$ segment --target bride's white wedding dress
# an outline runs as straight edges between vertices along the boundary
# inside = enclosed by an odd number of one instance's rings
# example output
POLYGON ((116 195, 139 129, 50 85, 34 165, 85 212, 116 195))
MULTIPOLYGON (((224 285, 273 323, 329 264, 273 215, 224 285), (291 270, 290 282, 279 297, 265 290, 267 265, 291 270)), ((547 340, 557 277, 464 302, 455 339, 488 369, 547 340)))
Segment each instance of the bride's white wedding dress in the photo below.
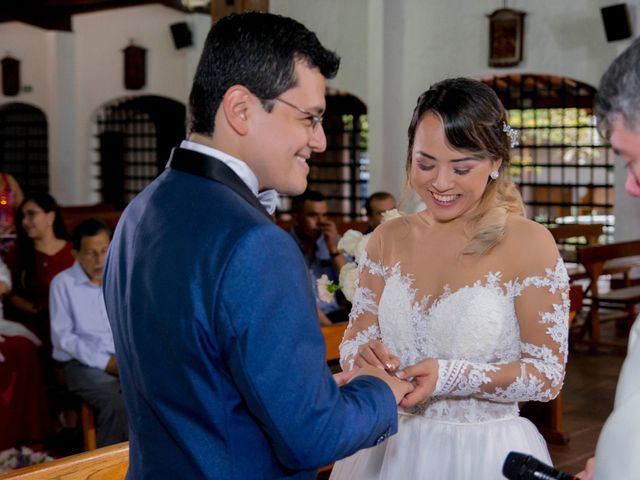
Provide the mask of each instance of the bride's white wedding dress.
POLYGON ((341 346, 341 360, 344 369, 349 369, 359 346, 373 338, 380 339, 400 360, 403 367, 429 357, 439 359, 438 385, 431 399, 410 411, 399 410, 398 433, 379 445, 359 452, 335 464, 331 479, 391 479, 464 480, 500 479, 502 463, 510 451, 526 452, 547 463, 551 462, 545 442, 533 424, 519 416, 518 401, 549 400, 556 395, 563 381, 567 351, 568 279, 561 259, 520 278, 507 278, 499 271, 487 271, 482 278, 454 289, 446 287, 436 298, 422 291, 420 279, 425 276, 424 263, 411 261, 412 241, 428 233, 424 222, 416 215, 397 220, 374 234, 359 264, 360 284, 354 297, 349 330, 341 346), (533 305, 541 306, 538 312, 525 312, 533 305))

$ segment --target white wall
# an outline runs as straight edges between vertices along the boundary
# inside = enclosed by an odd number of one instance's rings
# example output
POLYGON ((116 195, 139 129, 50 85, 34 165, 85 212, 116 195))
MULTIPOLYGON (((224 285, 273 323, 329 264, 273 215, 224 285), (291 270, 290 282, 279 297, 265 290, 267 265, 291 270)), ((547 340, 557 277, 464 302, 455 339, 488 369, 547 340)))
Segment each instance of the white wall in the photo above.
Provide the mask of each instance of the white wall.
POLYGON ((35 106, 46 112, 49 107, 49 76, 47 57, 49 32, 39 28, 30 26, 17 22, 0 23, 0 54, 3 58, 7 55, 20 60, 20 78, 22 86, 32 86, 31 92, 20 92, 17 96, 5 97, 0 91, 0 105, 11 102, 21 102, 35 106))
POLYGON ((77 146, 83 142, 84 125, 78 122, 77 113, 77 78, 75 74, 76 57, 75 52, 76 43, 73 33, 52 31, 47 33, 47 52, 46 65, 49 82, 47 94, 49 107, 46 112, 48 124, 49 142, 49 168, 50 190, 59 202, 63 204, 82 203, 87 183, 87 166, 78 155, 77 146))
POLYGON ((16 22, 0 23, 0 43, 5 51, 21 61, 21 84, 33 86, 30 93, 22 92, 16 97, 0 97, 0 104, 18 101, 34 105, 44 110, 49 126, 49 141, 50 191, 64 205, 92 203, 99 200, 93 190, 92 176, 95 172, 90 161, 91 122, 97 110, 105 103, 124 96, 151 95, 164 96, 186 104, 193 74, 197 65, 201 48, 210 25, 210 17, 205 14, 187 14, 159 5, 146 5, 77 15, 72 18, 72 32, 47 31, 16 22), (129 91, 124 89, 124 60, 122 51, 131 41, 147 50, 146 86, 141 90, 129 91), (174 46, 169 26, 174 22, 188 22, 193 32, 194 46, 177 50, 174 46))
POLYGON ((85 203, 87 198, 97 202, 96 194, 90 191, 92 167, 90 161, 91 124, 97 111, 103 104, 121 97, 137 95, 157 95, 167 97, 186 104, 193 74, 202 44, 177 50, 174 46, 170 30, 170 24, 186 21, 197 33, 197 38, 201 39, 202 23, 209 29, 210 16, 202 14, 186 15, 178 11, 159 5, 144 6, 110 10, 74 16, 72 24, 76 47, 76 59, 75 72, 78 89, 76 111, 77 125, 81 126, 80 133, 76 139, 76 157, 84 167, 82 174, 84 190, 76 189, 74 197, 67 200, 74 203, 85 203), (141 90, 131 91, 124 89, 124 63, 123 50, 132 43, 146 49, 146 84, 141 90))

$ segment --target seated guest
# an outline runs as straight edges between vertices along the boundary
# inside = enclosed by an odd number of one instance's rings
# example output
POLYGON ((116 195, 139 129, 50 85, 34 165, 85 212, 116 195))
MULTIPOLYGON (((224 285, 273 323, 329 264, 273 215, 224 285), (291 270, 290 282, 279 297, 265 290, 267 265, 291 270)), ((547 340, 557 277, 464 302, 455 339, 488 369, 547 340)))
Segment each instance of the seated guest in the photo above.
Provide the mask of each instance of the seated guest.
POLYGON ((365 203, 365 207, 368 219, 369 227, 366 233, 370 233, 382 222, 382 214, 385 212, 396 208, 396 201, 393 195, 387 192, 381 191, 372 194, 367 199, 365 203))
MULTIPOLYGON (((41 342, 31 331, 21 324, 4 319, 2 304, 0 300, 0 450, 36 442, 51 433, 44 384, 37 353, 41 342)), ((4 297, 11 289, 11 275, 4 262, 0 259, 0 297, 4 297)))
POLYGON ((337 284, 340 270, 347 262, 346 258, 338 250, 337 246, 340 239, 335 223, 327 217, 327 204, 326 197, 320 192, 309 190, 292 199, 292 228, 289 232, 301 249, 309 271, 310 281, 315 294, 321 324, 332 322, 347 321, 348 312, 344 305, 340 304, 337 296, 330 302, 322 301, 318 295, 317 281, 322 275, 326 275, 329 280, 337 284))
POLYGON ((50 345, 48 300, 49 286, 53 277, 73 264, 73 258, 67 232, 57 202, 47 192, 26 197, 16 214, 17 241, 15 247, 7 253, 6 261, 13 275, 13 292, 8 296, 7 317, 22 323, 35 333, 43 343, 46 359, 50 359, 50 345))
POLYGON ((11 291, 12 285, 11 274, 5 262, 0 259, 0 319, 4 319, 4 313, 3 304, 1 300, 11 291))
POLYGON ((97 415, 97 446, 100 447, 124 441, 128 439, 128 423, 120 386, 113 338, 107 316, 102 290, 102 275, 111 232, 105 223, 95 219, 89 219, 76 226, 72 233, 74 264, 57 275, 52 281, 50 293, 51 333, 54 359, 65 363, 64 375, 67 388, 92 406, 97 415))
POLYGON ((24 196, 20 186, 13 176, 5 172, 0 172, 0 255, 3 256, 10 250, 15 241, 15 226, 14 219, 17 206, 22 203, 24 196))
POLYGON ((50 420, 45 388, 37 350, 40 343, 39 339, 23 325, 15 322, 0 319, 0 450, 37 443, 53 432, 53 424, 50 420))

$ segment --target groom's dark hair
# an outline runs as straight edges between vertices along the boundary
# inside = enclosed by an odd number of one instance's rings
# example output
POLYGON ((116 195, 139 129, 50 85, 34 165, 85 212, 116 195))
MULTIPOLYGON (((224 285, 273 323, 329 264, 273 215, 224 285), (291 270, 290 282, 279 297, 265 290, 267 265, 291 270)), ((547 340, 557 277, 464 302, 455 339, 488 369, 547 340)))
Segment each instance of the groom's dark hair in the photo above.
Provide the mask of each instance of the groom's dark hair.
POLYGON ((315 34, 293 19, 268 13, 248 12, 241 14, 233 14, 223 18, 213 25, 207 37, 196 72, 189 100, 190 113, 189 122, 189 133, 212 134, 215 128, 215 117, 224 95, 229 88, 235 85, 243 85, 261 100, 266 111, 270 112, 273 107, 273 100, 286 91, 296 86, 298 81, 294 71, 296 60, 301 60, 311 67, 317 67, 325 78, 334 78, 338 71, 340 60, 336 54, 323 47, 315 34))

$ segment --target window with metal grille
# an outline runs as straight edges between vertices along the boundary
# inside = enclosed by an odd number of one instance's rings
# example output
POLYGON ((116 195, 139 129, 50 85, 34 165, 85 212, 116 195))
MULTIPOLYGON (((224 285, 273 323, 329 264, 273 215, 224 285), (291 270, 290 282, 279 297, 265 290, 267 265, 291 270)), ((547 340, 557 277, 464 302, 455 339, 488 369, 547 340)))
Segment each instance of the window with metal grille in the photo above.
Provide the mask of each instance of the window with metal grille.
POLYGON ((612 234, 614 226, 614 159, 610 148, 597 133, 595 119, 592 109, 595 88, 572 79, 554 76, 521 74, 495 77, 483 81, 494 89, 508 111, 510 125, 519 131, 519 143, 512 153, 512 163, 510 172, 514 181, 519 187, 525 203, 528 217, 546 225, 573 223, 603 223, 607 233, 612 234))
POLYGON ((0 170, 11 174, 18 182, 26 195, 49 192, 48 141, 47 121, 43 112, 36 107, 21 103, 10 103, 0 107, 0 170))
POLYGON ((120 99, 103 106, 97 113, 93 127, 93 142, 94 164, 97 182, 93 189, 101 193, 102 201, 123 207, 164 169, 172 148, 185 138, 185 126, 186 110, 183 104, 167 98, 156 96, 142 96, 120 99))
MULTIPOLYGON (((368 126, 366 105, 355 96, 334 90, 328 90, 326 98, 326 110, 324 117, 323 126, 327 140, 326 152, 313 154, 309 162, 310 169, 307 188, 321 192, 327 197, 328 213, 333 216, 338 216, 346 220, 357 219, 364 214, 364 204, 368 194, 369 172, 367 152, 368 126)), ((280 213, 290 213, 290 197, 282 196, 280 202, 280 213)))

